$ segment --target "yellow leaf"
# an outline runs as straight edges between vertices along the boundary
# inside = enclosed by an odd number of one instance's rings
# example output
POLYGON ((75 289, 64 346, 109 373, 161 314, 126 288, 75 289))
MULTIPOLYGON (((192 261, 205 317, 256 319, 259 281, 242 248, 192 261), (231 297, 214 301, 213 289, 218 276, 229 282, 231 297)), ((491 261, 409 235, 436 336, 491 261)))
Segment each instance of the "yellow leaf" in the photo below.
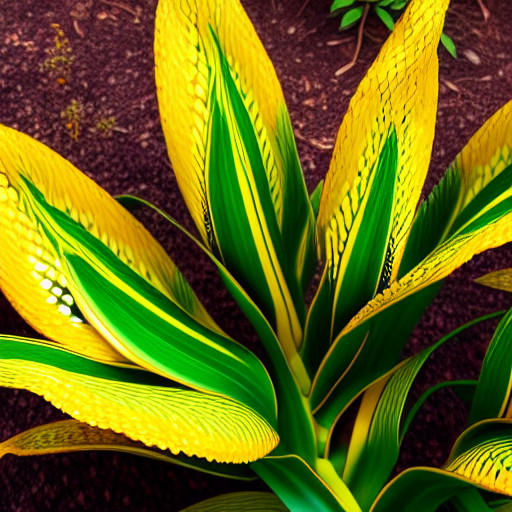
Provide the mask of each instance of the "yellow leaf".
POLYGON ((250 408, 232 400, 191 390, 110 380, 72 372, 41 363, 19 359, 3 359, 0 386, 26 389, 42 396, 54 405, 78 420, 103 429, 109 429, 150 446, 168 449, 176 455, 180 452, 222 462, 246 463, 262 457, 268 453, 277 445, 279 438, 270 425, 250 408))
POLYGON ((512 267, 504 269, 489 273, 476 279, 475 282, 493 288, 510 292, 512 292, 512 267))
POLYGON ((31 211, 27 187, 23 183, 22 176, 33 183, 43 194, 48 203, 66 213, 106 245, 122 260, 159 290, 210 328, 218 329, 163 249, 138 221, 104 191, 67 161, 42 144, 21 133, 0 125, 0 245, 0 287, 7 297, 28 323, 44 335, 77 352, 102 361, 125 363, 125 359, 110 347, 84 319, 69 288, 68 277, 63 274, 60 261, 44 230, 31 211))
POLYGON ((317 230, 320 249, 328 267, 335 268, 336 280, 341 283, 365 209, 380 155, 390 132, 395 130, 398 147, 397 178, 387 252, 384 268, 391 281, 396 277, 407 237, 428 168, 434 135, 438 88, 438 69, 437 48, 449 0, 438 0, 433 2, 412 2, 381 50, 377 58, 361 83, 351 101, 338 133, 332 160, 326 177, 319 209, 317 230))

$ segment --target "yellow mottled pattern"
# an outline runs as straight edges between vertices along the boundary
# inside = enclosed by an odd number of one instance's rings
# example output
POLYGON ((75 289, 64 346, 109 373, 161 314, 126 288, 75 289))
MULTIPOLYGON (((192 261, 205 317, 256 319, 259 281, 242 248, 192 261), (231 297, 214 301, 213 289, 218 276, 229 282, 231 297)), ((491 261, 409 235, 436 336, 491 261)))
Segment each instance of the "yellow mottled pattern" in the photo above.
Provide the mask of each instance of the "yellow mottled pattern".
POLYGON ((206 186, 207 177, 211 114, 213 103, 221 100, 215 97, 214 82, 222 79, 218 73, 209 27, 213 30, 227 59, 231 75, 240 93, 253 124, 264 163, 277 217, 280 222, 282 210, 284 170, 283 165, 284 156, 279 147, 277 136, 278 117, 283 115, 284 98, 273 67, 249 19, 237 0, 161 0, 158 5, 155 30, 155 74, 162 125, 171 161, 182 194, 204 241, 211 244, 212 238, 206 186))
POLYGON ((457 457, 446 467, 447 471, 454 473, 470 480, 478 485, 494 492, 502 493, 512 495, 512 452, 510 443, 503 440, 493 440, 481 443, 457 457))
POLYGON ((147 448, 144 444, 134 441, 123 434, 117 433, 109 429, 101 429, 72 419, 53 422, 35 427, 20 433, 0 443, 0 458, 8 454, 19 456, 28 456, 72 452, 76 451, 95 450, 125 452, 131 454, 188 467, 187 463, 158 450, 147 448))
POLYGON ((512 268, 508 268, 489 273, 475 280, 477 283, 493 288, 510 292, 512 292, 512 268))
POLYGON ((508 166, 512 164, 512 101, 509 101, 483 124, 481 128, 475 133, 469 142, 450 166, 450 170, 461 173, 462 183, 458 204, 456 210, 459 211, 471 201, 475 195, 508 166))
POLYGON ((25 320, 41 333, 73 351, 97 360, 113 363, 127 363, 126 359, 114 350, 89 324, 83 322, 83 317, 73 315, 67 302, 72 304, 74 300, 71 294, 66 288, 67 284, 65 276, 60 272, 60 265, 55 252, 39 226, 27 214, 24 203, 20 199, 15 189, 10 184, 2 170, 0 161, 0 288, 25 320))
POLYGON ((222 462, 246 463, 262 457, 268 453, 277 445, 279 438, 265 420, 245 406, 231 400, 194 391, 113 381, 74 373, 46 365, 23 360, 8 359, 1 362, 0 386, 26 389, 42 396, 51 403, 76 419, 101 428, 124 434, 147 445, 171 450, 175 455, 180 452, 222 462))
MULTIPOLYGON (((104 243, 124 262, 162 292, 200 320, 204 324, 214 329, 218 329, 163 249, 142 225, 108 194, 66 160, 44 145, 19 132, 0 125, 0 201, 8 211, 8 215, 16 217, 19 221, 12 226, 18 233, 10 232, 8 222, 4 223, 4 236, 23 238, 33 236, 38 232, 39 248, 34 248, 32 243, 16 247, 7 245, 4 257, 6 263, 2 267, 2 275, 9 275, 10 284, 5 277, 0 284, 0 288, 10 288, 9 297, 16 308, 23 308, 22 300, 17 295, 17 288, 14 283, 18 277, 17 261, 22 254, 27 258, 34 252, 50 253, 49 258, 52 265, 55 255, 51 253, 50 246, 31 211, 25 211, 28 203, 20 194, 27 193, 21 179, 21 175, 32 182, 45 197, 47 202, 67 214, 104 243), (29 230, 20 237, 19 231, 29 230), (7 258, 12 266, 7 269, 7 258)), ((26 319, 43 333, 37 325, 48 320, 33 316, 26 319)), ((28 276, 23 276, 27 289, 23 293, 28 294, 37 287, 36 282, 31 286, 28 276)), ((56 333, 43 332, 54 340, 56 333)))
POLYGON ((389 238, 389 249, 391 280, 395 277, 428 167, 434 134, 438 88, 437 82, 438 74, 437 48, 449 0, 413 0, 355 93, 339 130, 333 156, 323 189, 318 218, 318 235, 320 250, 332 274, 332 279, 337 279, 346 267, 364 210, 380 153, 391 130, 395 129, 398 146, 398 172, 389 238))

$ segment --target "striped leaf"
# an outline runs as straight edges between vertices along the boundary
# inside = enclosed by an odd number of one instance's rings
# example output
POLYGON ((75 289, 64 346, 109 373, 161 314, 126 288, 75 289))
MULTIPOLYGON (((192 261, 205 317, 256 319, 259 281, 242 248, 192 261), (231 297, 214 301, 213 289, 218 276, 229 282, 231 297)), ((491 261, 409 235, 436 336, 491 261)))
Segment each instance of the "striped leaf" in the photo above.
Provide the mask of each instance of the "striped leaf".
POLYGON ((237 492, 218 496, 208 499, 182 510, 181 512, 287 512, 288 510, 276 495, 266 492, 237 492))
POLYGON ((400 270, 400 277, 410 271, 438 247, 448 240, 459 228, 482 210, 481 213, 496 205, 501 194, 511 187, 512 179, 508 168, 512 163, 512 100, 489 118, 475 134, 449 167, 445 176, 422 205, 416 216, 400 270))
POLYGON ((303 289, 309 280, 314 262, 313 216, 297 156, 290 123, 281 90, 271 63, 238 0, 161 0, 157 12, 155 42, 156 80, 162 123, 171 161, 183 196, 205 243, 209 245, 264 312, 275 329, 289 359, 293 357, 302 340, 303 306, 303 289))
POLYGON ((257 410, 274 425, 276 415, 276 405, 273 387, 265 368, 252 352, 226 336, 211 331, 189 315, 171 300, 123 263, 111 250, 66 214, 48 204, 32 183, 25 180, 23 187, 28 205, 58 254, 64 274, 69 276, 77 303, 87 319, 102 336, 123 355, 140 366, 190 387, 204 391, 229 396, 257 410))
POLYGON ((48 204, 69 216, 96 239, 101 241, 127 266, 204 325, 219 331, 173 263, 162 248, 137 220, 127 212, 109 195, 67 161, 45 146, 25 135, 0 125, 0 260, 0 288, 27 322, 44 335, 77 352, 102 361, 126 364, 127 360, 118 353, 90 326, 77 306, 66 275, 62 271, 59 256, 29 206, 23 179, 29 180, 40 190, 48 204))
POLYGON ((190 456, 194 455, 219 462, 246 462, 258 459, 273 449, 278 441, 277 435, 268 423, 259 415, 243 404, 228 398, 170 386, 172 382, 145 371, 119 368, 92 361, 58 348, 48 343, 18 338, 2 336, 0 340, 1 386, 26 389, 42 396, 54 405, 78 420, 103 429, 110 429, 148 445, 170 450, 175 454, 181 452, 190 456))
POLYGON ((512 387, 512 308, 499 324, 488 348, 482 367, 470 413, 470 422, 474 423, 485 419, 505 417, 512 418, 512 408, 510 402, 510 395, 512 387))
MULTIPOLYGON (((409 231, 428 167, 434 134, 438 88, 437 81, 438 73, 437 48, 448 0, 439 0, 431 2, 412 2, 401 21, 392 33, 354 95, 339 130, 333 156, 323 189, 317 225, 319 249, 325 264, 324 277, 318 295, 324 294, 327 287, 332 306, 326 310, 322 304, 312 308, 311 317, 317 325, 328 325, 328 331, 323 333, 322 347, 331 342, 356 312, 396 278, 409 231)), ((314 338, 315 326, 306 339, 314 338)))
POLYGON ((407 397, 416 376, 431 352, 427 350, 401 364, 397 369, 390 372, 371 386, 364 394, 355 422, 347 456, 343 478, 364 510, 368 509, 389 477, 398 457, 400 445, 400 428, 402 415, 407 397))
POLYGON ((74 420, 63 420, 35 427, 14 436, 0 443, 0 458, 8 454, 19 456, 31 456, 97 450, 122 452, 180 466, 223 477, 244 480, 250 480, 256 478, 245 466, 210 462, 194 457, 186 457, 148 448, 144 444, 130 439, 123 434, 117 433, 111 430, 102 429, 74 420))
POLYGON ((512 292, 512 267, 504 269, 489 273, 475 280, 477 283, 493 288, 505 291, 512 292))
POLYGON ((281 499, 286 506, 292 511, 337 512, 362 512, 360 508, 345 483, 341 480, 330 462, 324 459, 317 458, 314 468, 296 455, 275 456, 271 455, 257 461, 250 466, 281 499))
POLYGON ((479 423, 468 429, 459 437, 452 451, 445 469, 449 472, 460 476, 487 490, 512 496, 512 420, 488 420, 479 423))
POLYGON ((448 170, 447 174, 426 202, 418 212, 400 271, 401 278, 380 293, 352 319, 345 329, 345 334, 391 305, 441 280, 476 254, 512 241, 512 102, 509 102, 488 120, 473 137, 448 170))
POLYGON ((151 208, 164 218, 188 237, 207 255, 217 268, 224 284, 249 320, 258 334, 259 338, 267 352, 270 362, 269 371, 271 375, 279 405, 278 414, 278 431, 287 433, 286 437, 281 440, 277 450, 285 452, 293 449, 300 456, 309 462, 315 460, 317 451, 315 439, 316 435, 310 412, 309 404, 305 396, 310 386, 310 382, 300 358, 288 362, 272 328, 260 310, 236 280, 213 253, 169 215, 148 201, 129 195, 115 198, 128 208, 135 208, 143 205, 151 208))
MULTIPOLYGON (((364 510, 367 511, 389 477, 398 458, 402 438, 407 427, 418 408, 416 406, 405 420, 403 414, 411 387, 427 359, 442 345, 453 338, 462 331, 491 316, 487 316, 467 323, 447 335, 431 346, 404 361, 368 387, 363 395, 355 421, 343 473, 343 478, 364 510)), ((443 384, 467 386, 467 382, 452 382, 443 384)), ((332 423, 330 435, 336 426, 332 423)), ((424 402, 420 400, 419 406, 424 402)), ((432 389, 438 389, 435 385, 432 389)))
MULTIPOLYGON (((455 474, 449 473, 443 470, 425 467, 417 467, 408 469, 395 478, 385 487, 371 507, 370 512, 407 512, 436 512, 441 505, 456 496, 474 489, 472 482, 455 474)), ((482 512, 487 509, 483 508, 482 512)))

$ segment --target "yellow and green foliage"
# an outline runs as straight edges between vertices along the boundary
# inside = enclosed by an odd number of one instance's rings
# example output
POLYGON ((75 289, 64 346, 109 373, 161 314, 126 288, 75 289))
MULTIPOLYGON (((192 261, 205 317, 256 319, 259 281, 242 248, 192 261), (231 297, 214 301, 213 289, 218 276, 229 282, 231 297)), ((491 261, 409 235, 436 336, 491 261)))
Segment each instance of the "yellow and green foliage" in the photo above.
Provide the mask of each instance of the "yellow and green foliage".
POLYGON ((252 323, 268 356, 265 363, 216 324, 167 253, 129 210, 143 205, 153 208, 184 232, 182 227, 156 206, 130 195, 114 199, 62 157, 44 145, 6 126, 0 127, 0 288, 26 321, 50 341, 0 335, 0 385, 29 390, 46 398, 74 419, 38 427, 0 443, 0 454, 30 455, 94 449, 125 451, 232 478, 262 477, 278 497, 265 493, 236 493, 215 498, 186 510, 213 510, 349 512, 434 511, 446 501, 461 512, 470 498, 484 511, 496 508, 484 489, 512 496, 510 453, 512 426, 510 415, 512 312, 505 316, 495 333, 478 382, 451 383, 474 391, 469 429, 459 438, 445 469, 414 468, 389 482, 405 432, 421 402, 410 404, 409 390, 431 352, 453 335, 402 362, 399 357, 411 330, 447 275, 478 253, 512 241, 512 101, 495 113, 469 141, 428 199, 418 207, 433 145, 438 91, 437 49, 449 0, 412 0, 354 95, 341 125, 321 195, 308 196, 283 95, 272 65, 238 0, 160 0, 156 16, 155 41, 156 85, 163 131, 176 179, 201 238, 185 233, 211 258, 228 290, 252 323), (306 308, 304 293, 318 267, 322 277, 312 304, 306 308))

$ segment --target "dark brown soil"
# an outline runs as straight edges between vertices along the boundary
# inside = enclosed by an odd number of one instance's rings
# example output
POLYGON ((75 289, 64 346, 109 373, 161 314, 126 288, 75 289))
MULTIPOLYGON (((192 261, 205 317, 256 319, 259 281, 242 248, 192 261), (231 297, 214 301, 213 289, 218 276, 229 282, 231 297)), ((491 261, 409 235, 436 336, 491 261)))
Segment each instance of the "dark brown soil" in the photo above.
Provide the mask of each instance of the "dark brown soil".
MULTIPOLYGON (((169 166, 160 127, 153 81, 152 35, 156 0, 95 0, 48 2, 33 0, 0 0, 0 121, 38 138, 62 154, 113 194, 133 192, 157 203, 192 229, 169 166), (68 39, 73 59, 68 69, 47 70, 44 65, 54 44, 54 23, 58 23, 68 39), (76 120, 62 118, 61 112, 74 103, 83 111, 76 120), (79 130, 77 141, 71 137, 77 121, 79 130), (116 125, 102 128, 114 116, 116 125)), ((312 0, 302 16, 296 17, 303 0, 274 0, 278 10, 273 10, 271 0, 246 0, 244 4, 276 67, 290 109, 308 187, 311 191, 327 169, 336 132, 348 101, 388 33, 376 20, 369 20, 359 63, 341 78, 334 78, 334 71, 349 61, 355 46, 355 32, 338 33, 339 20, 327 18, 330 0, 312 0)), ((240 484, 125 455, 106 453, 86 453, 34 458, 6 457, 0 461, 0 511, 38 512, 47 511, 176 511, 194 502, 228 490, 264 488, 261 484, 240 484)), ((491 13, 490 21, 484 23, 476 0, 453 0, 445 30, 454 39, 461 58, 453 60, 444 49, 440 50, 441 81, 437 138, 425 191, 429 191, 462 146, 483 121, 512 96, 512 38, 508 21, 512 18, 512 3, 498 0, 486 0, 491 13)), ((451 276, 414 333, 405 353, 412 354, 473 317, 512 305, 511 296, 473 284, 474 277, 511 264, 512 244, 477 257, 451 276)), ((464 427, 466 409, 449 391, 433 397, 407 437, 399 468, 420 464, 442 465, 454 438, 464 427)), ((183 238, 148 215, 155 232, 177 262, 221 325, 237 338, 256 347, 252 331, 220 287, 214 272, 183 238)), ((434 356, 415 390, 416 396, 428 385, 442 380, 476 376, 496 322, 491 321, 474 328, 434 356)), ((60 412, 29 392, 1 389, 0 394, 0 440, 33 426, 63 417, 60 412)), ((0 295, 0 333, 34 334, 0 295)))

